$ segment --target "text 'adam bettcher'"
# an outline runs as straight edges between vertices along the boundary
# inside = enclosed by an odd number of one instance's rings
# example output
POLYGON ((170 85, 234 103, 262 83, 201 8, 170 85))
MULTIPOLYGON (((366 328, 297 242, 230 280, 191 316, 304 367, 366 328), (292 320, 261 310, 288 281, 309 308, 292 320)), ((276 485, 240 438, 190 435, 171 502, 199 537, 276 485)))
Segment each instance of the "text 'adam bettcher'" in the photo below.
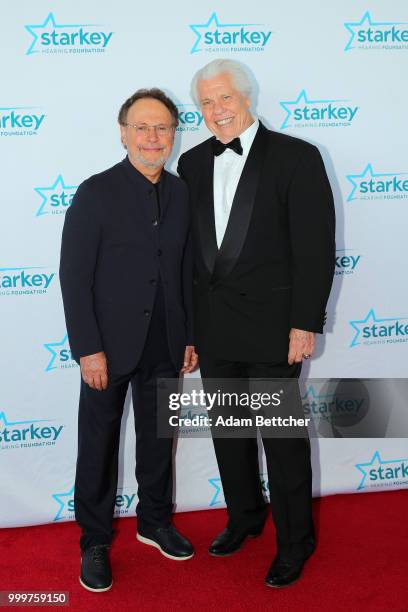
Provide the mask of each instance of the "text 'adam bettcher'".
MULTIPOLYGON (((169 395, 169 409, 174 411, 184 407, 202 407, 211 410, 215 404, 219 406, 237 406, 246 407, 257 410, 264 407, 281 405, 281 392, 271 393, 247 393, 225 392, 218 391, 214 393, 209 393, 202 390, 193 390, 189 393, 173 393, 169 395)), ((287 417, 275 416, 267 419, 262 415, 255 415, 255 417, 239 418, 219 415, 214 423, 212 418, 203 414, 194 416, 183 417, 179 415, 173 415, 169 417, 169 424, 173 427, 206 427, 217 426, 250 427, 254 425, 258 427, 270 426, 277 427, 303 427, 309 424, 310 418, 297 419, 291 415, 287 417)))

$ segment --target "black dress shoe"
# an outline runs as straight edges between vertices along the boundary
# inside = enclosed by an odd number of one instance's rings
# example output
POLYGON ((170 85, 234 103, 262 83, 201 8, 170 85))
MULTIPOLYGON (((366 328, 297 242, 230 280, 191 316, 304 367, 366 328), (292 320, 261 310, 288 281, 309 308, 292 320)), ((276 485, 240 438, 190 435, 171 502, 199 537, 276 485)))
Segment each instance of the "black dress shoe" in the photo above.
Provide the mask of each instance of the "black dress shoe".
POLYGON ((215 556, 228 556, 238 551, 248 536, 253 538, 259 536, 262 532, 264 526, 263 522, 261 526, 248 530, 240 531, 228 528, 228 527, 215 538, 209 548, 209 554, 215 556))
POLYGON ((269 570, 265 580, 266 585, 275 588, 280 588, 288 586, 297 581, 300 577, 304 566, 305 560, 298 560, 294 561, 284 560, 276 557, 269 570))
POLYGON ((108 591, 112 585, 112 576, 108 550, 110 546, 104 545, 97 545, 88 548, 82 552, 80 583, 86 589, 93 592, 101 592, 108 591))
POLYGON ((173 525, 170 525, 165 527, 142 529, 137 531, 137 539, 143 543, 158 548, 165 557, 175 560, 186 560, 191 558, 194 554, 194 550, 190 542, 177 531, 173 525))

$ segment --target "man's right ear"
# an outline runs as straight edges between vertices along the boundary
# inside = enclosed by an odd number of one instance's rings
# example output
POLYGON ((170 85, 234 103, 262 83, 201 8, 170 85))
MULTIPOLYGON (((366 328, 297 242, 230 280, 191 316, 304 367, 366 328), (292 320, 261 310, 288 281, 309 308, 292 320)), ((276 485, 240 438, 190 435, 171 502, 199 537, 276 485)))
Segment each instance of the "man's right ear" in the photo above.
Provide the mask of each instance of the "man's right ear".
POLYGON ((127 150, 125 131, 122 125, 121 124, 119 125, 120 129, 120 136, 121 142, 123 147, 127 150))

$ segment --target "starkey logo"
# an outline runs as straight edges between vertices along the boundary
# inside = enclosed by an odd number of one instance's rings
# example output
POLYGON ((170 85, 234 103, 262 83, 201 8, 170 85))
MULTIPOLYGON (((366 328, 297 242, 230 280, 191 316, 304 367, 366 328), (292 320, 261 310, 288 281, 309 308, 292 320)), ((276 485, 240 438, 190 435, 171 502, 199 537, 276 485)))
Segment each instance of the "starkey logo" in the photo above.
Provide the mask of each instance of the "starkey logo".
POLYGON ((187 419, 196 424, 192 425, 181 425, 178 431, 179 435, 185 436, 193 434, 209 434, 211 428, 207 424, 208 412, 200 406, 182 406, 180 410, 180 419, 187 419))
POLYGON ((375 172, 371 163, 368 163, 360 173, 346 175, 347 180, 351 183, 352 187, 347 198, 347 202, 358 200, 381 200, 404 199, 408 198, 408 172, 375 172))
POLYGON ((313 417, 318 417, 333 418, 355 416, 360 414, 365 403, 364 397, 357 397, 352 394, 346 385, 338 386, 338 390, 330 392, 325 387, 321 388, 315 384, 309 384, 306 389, 304 394, 301 396, 302 404, 305 415, 313 417))
POLYGON ((68 336, 66 333, 61 341, 44 343, 44 348, 49 352, 47 364, 45 368, 45 372, 48 372, 59 369, 70 369, 79 367, 76 361, 73 359, 68 340, 68 336))
POLYGON ((5 450, 49 446, 54 446, 59 439, 65 426, 51 419, 29 419, 12 421, 8 419, 4 411, 0 413, 0 449, 5 450))
POLYGON ((336 249, 335 266, 335 276, 346 276, 354 274, 360 262, 362 256, 353 249, 336 249))
POLYGON ((408 22, 400 21, 374 21, 367 10, 359 21, 349 21, 344 23, 344 26, 349 33, 349 37, 344 50, 349 51, 356 49, 370 50, 372 49, 393 50, 408 49, 408 22))
POLYGON ((5 106, 0 108, 0 136, 4 137, 9 136, 35 136, 39 133, 46 115, 37 111, 38 107, 24 106, 5 106), (38 112, 31 112, 34 110, 38 112))
POLYGON ((108 30, 100 24, 82 23, 57 23, 53 13, 51 11, 42 23, 25 25, 24 27, 32 38, 26 51, 26 55, 32 55, 36 53, 51 54, 62 54, 101 53, 105 52, 113 36, 113 32, 108 30))
POLYGON ((350 344, 350 349, 359 345, 373 345, 403 343, 408 342, 408 317, 377 317, 372 308, 364 318, 348 321, 355 333, 350 344))
POLYGON ((36 217, 47 215, 61 215, 65 214, 69 206, 72 204, 73 198, 78 187, 77 185, 67 185, 60 173, 51 185, 40 187, 34 187, 34 191, 40 196, 41 202, 36 212, 36 217))
POLYGON ((38 266, 27 266, 25 267, 10 267, 0 268, 0 297, 5 296, 18 296, 27 295, 46 294, 52 285, 57 274, 44 267, 38 266))
POLYGON ((207 22, 188 25, 196 37, 190 53, 196 53, 201 51, 212 53, 263 52, 270 41, 272 31, 263 24, 253 23, 222 23, 215 12, 213 12, 207 22))
POLYGON ((355 468, 363 475, 357 487, 357 491, 369 488, 392 487, 398 485, 408 485, 408 458, 389 459, 385 460, 381 458, 379 451, 375 451, 370 461, 355 464, 355 468))
POLYGON ((178 104, 177 107, 178 108, 179 124, 176 131, 183 132, 191 132, 199 130, 203 121, 203 115, 197 108, 194 104, 178 104))
POLYGON ((291 100, 280 101, 279 103, 286 114, 280 126, 280 129, 293 128, 305 128, 346 127, 350 126, 355 119, 360 107, 345 99, 309 99, 304 88, 295 99, 291 100))
MULTIPOLYGON (((75 510, 74 503, 74 485, 68 490, 52 494, 52 498, 58 504, 58 509, 53 519, 53 522, 65 520, 70 520, 74 519, 74 514, 75 510)), ((118 488, 114 505, 114 516, 116 517, 126 515, 135 510, 137 498, 136 492, 131 489, 123 488, 118 488)))

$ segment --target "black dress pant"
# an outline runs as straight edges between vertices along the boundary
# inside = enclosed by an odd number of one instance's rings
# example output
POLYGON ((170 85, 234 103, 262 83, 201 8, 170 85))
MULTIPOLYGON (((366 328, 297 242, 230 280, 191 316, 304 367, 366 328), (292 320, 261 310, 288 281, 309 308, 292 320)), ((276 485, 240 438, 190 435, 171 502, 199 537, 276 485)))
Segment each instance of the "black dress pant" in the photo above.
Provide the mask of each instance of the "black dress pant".
POLYGON ((109 544, 112 539, 112 520, 117 489, 118 471, 118 458, 121 420, 128 387, 131 383, 136 436, 136 475, 139 501, 136 510, 140 529, 152 526, 164 526, 169 523, 172 511, 172 459, 173 439, 157 438, 157 415, 156 396, 157 378, 172 378, 178 375, 169 353, 166 328, 164 302, 161 283, 159 283, 149 329, 142 357, 134 370, 125 374, 108 373, 108 388, 103 391, 93 390, 81 380, 78 425, 78 452, 75 487, 75 517, 83 531, 80 543, 82 549, 99 544, 109 544))
MULTIPOLYGON (((280 438, 262 437, 267 464, 271 510, 276 529, 277 549, 281 557, 290 560, 302 559, 312 552, 314 545, 314 531, 312 515, 312 476, 310 454, 310 443, 308 438, 280 438)), ((246 438, 221 438, 213 437, 213 441, 229 517, 228 527, 238 530, 247 530, 259 526, 264 519, 266 507, 261 485, 259 470, 259 451, 256 437, 246 438)), ((227 379, 242 378, 299 378, 302 364, 243 363, 217 359, 200 352, 200 370, 203 378, 223 378, 227 379)))

